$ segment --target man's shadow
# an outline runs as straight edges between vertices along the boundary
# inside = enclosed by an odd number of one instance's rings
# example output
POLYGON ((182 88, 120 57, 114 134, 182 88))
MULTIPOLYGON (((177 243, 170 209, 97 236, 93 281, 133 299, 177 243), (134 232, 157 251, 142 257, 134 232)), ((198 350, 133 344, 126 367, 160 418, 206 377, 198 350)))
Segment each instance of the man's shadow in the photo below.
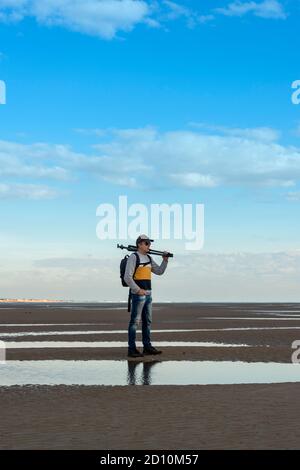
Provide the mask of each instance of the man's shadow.
POLYGON ((127 385, 151 385, 151 370, 155 364, 162 362, 158 360, 148 361, 129 361, 128 359, 127 385), (142 372, 140 376, 141 377, 137 377, 137 368, 142 362, 142 372))

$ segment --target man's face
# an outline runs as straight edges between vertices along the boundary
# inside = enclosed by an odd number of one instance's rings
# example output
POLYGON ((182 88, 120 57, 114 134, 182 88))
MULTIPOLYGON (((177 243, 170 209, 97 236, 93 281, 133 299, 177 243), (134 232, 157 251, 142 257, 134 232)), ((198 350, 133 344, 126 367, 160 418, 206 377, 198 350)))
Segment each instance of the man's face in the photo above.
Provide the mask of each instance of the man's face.
POLYGON ((150 250, 151 242, 147 240, 140 242, 139 245, 141 251, 146 253, 150 250))

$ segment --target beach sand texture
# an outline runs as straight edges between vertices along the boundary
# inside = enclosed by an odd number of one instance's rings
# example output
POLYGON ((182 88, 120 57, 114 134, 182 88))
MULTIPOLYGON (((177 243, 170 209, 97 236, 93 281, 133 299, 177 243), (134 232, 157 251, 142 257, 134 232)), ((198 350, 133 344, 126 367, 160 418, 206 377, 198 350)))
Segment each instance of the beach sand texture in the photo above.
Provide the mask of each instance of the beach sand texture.
MULTIPOLYGON (((285 383, 237 384, 219 385, 217 377, 215 385, 183 385, 99 386, 35 385, 0 387, 1 412, 0 429, 0 449, 167 449, 247 449, 300 448, 300 410, 299 401, 300 383, 285 383)), ((163 346, 159 361, 234 361, 291 363, 291 343, 300 338, 300 304, 155 304, 153 310, 152 343, 163 341, 225 343, 224 347, 163 346)), ((125 305, 108 304, 24 305, 2 304, 0 308, 0 339, 7 342, 56 341, 127 341, 128 315, 125 305), (32 332, 44 334, 32 336, 32 332)), ((22 348, 7 348, 6 355, 7 361, 68 360, 108 360, 127 361, 127 347, 100 348, 22 348)), ((154 357, 145 357, 142 361, 153 361, 154 357)))

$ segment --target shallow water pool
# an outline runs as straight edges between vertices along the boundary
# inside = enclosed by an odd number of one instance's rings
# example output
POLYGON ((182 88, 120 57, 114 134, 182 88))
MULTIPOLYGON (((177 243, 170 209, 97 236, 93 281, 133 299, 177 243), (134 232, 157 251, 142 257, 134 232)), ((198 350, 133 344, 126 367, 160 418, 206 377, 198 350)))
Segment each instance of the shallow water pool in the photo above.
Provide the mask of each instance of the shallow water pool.
POLYGON ((44 361, 8 361, 4 364, 0 364, 0 386, 27 385, 102 385, 106 386, 147 385, 187 385, 196 384, 200 385, 215 384, 244 384, 267 383, 300 382, 300 365, 289 363, 256 363, 221 361, 134 361, 93 360, 83 361, 52 360, 44 361))

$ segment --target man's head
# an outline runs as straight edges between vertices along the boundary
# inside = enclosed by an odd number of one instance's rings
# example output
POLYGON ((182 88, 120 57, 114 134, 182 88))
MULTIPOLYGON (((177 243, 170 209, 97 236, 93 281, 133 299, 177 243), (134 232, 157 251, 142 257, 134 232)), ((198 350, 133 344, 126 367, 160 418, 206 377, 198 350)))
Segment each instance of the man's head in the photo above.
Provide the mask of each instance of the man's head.
POLYGON ((147 253, 150 249, 151 242, 155 241, 151 239, 147 236, 148 235, 143 234, 139 236, 136 241, 136 245, 139 251, 143 253, 147 253))

